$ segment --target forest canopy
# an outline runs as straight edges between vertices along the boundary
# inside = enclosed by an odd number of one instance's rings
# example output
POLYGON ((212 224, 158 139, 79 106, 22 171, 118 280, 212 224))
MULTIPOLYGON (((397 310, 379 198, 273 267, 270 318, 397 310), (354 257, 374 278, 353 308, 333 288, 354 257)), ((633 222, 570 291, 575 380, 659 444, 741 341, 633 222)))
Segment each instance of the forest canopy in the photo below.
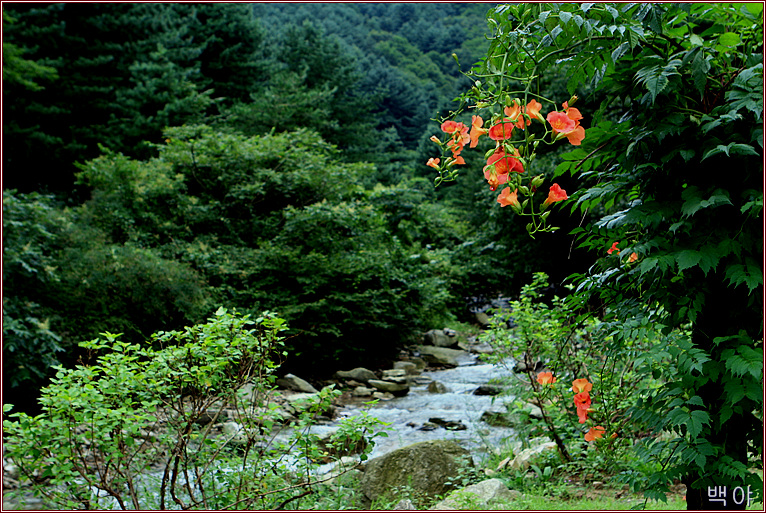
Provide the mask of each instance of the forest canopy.
POLYGON ((336 366, 358 364, 381 365, 422 331, 456 320, 470 320, 466 298, 512 293, 536 270, 544 269, 560 281, 569 270, 551 266, 550 245, 568 248, 567 236, 553 237, 545 248, 512 229, 481 188, 481 174, 461 176, 461 187, 434 189, 429 169, 422 164, 430 157, 429 137, 467 83, 459 63, 473 63, 486 51, 485 4, 4 4, 4 307, 3 344, 6 386, 41 385, 55 364, 77 360, 77 343, 107 331, 141 342, 157 329, 173 329, 205 319, 220 306, 254 314, 268 308, 285 316, 290 325, 288 369, 320 361, 336 366))

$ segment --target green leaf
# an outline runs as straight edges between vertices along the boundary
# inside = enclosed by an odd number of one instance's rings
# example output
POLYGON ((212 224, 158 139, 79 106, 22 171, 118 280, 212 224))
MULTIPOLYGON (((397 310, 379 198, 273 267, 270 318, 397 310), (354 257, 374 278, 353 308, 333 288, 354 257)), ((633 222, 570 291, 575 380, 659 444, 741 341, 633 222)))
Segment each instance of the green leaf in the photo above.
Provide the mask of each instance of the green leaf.
POLYGON ((727 379, 724 384, 724 391, 727 397, 727 402, 731 404, 735 404, 741 401, 745 396, 745 390, 741 380, 733 379, 727 379))
POLYGON ((694 266, 698 264, 701 258, 700 252, 695 250, 685 250, 678 253, 676 260, 678 263, 678 268, 679 272, 694 266))
POLYGON ((753 348, 746 346, 740 346, 734 350, 730 349, 723 352, 723 357, 727 369, 731 371, 733 375, 741 376, 749 373, 755 378, 760 378, 763 374, 763 359, 764 357, 762 348, 753 348))
POLYGON ((741 39, 739 35, 735 33, 731 32, 726 32, 719 37, 718 42, 722 45, 731 47, 735 47, 741 43, 741 39))
POLYGON ((690 37, 690 43, 694 46, 702 46, 705 44, 704 43, 703 39, 699 36, 693 33, 690 37))
POLYGON ((636 78, 637 82, 645 86, 651 96, 652 103, 654 103, 658 95, 666 88, 669 83, 669 77, 678 75, 677 67, 681 65, 682 61, 678 59, 673 59, 664 66, 660 65, 648 66, 641 69, 636 73, 636 78))
POLYGON ((710 423, 710 418, 707 412, 699 410, 689 411, 682 408, 678 408, 671 411, 668 415, 668 420, 671 421, 673 426, 685 426, 690 437, 692 438, 696 438, 702 430, 703 426, 710 423))
POLYGON ((732 205, 727 191, 720 189, 714 190, 708 199, 701 199, 703 198, 698 188, 693 185, 682 192, 682 199, 684 199, 681 210, 685 217, 690 217, 695 214, 698 210, 705 208, 713 207, 726 204, 732 205))
POLYGON ((756 264, 749 262, 746 264, 732 264, 728 266, 725 271, 725 275, 731 285, 736 287, 744 283, 751 292, 760 285, 763 286, 763 270, 756 264))

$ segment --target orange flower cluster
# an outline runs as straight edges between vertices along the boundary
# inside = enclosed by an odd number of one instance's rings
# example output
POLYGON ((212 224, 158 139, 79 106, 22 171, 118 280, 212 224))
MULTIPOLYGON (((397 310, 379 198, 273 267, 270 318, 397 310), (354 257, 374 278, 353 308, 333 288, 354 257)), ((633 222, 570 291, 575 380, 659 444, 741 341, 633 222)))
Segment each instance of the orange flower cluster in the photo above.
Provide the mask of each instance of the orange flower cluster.
POLYGON ((487 159, 487 164, 484 168, 484 175, 488 182, 492 191, 496 190, 498 186, 507 182, 509 172, 514 172, 523 173, 524 169, 522 163, 515 157, 519 157, 519 151, 515 149, 509 156, 502 146, 498 146, 492 155, 487 159))
POLYGON ((573 380, 572 388, 575 393, 574 400, 577 412, 579 423, 585 423, 587 419, 587 414, 591 405, 591 399, 589 393, 592 389, 592 384, 583 378, 573 380))
MULTIPOLYGON (((510 173, 525 173, 524 164, 518 149, 508 143, 516 129, 524 130, 531 125, 533 120, 549 124, 554 134, 555 140, 566 137, 572 145, 579 145, 585 136, 585 130, 579 124, 583 117, 578 109, 569 107, 568 102, 562 103, 563 111, 551 111, 545 119, 541 113, 542 104, 533 99, 524 106, 515 100, 503 109, 503 117, 497 120, 488 128, 484 128, 484 118, 473 114, 470 128, 463 123, 449 120, 442 123, 441 130, 450 136, 444 144, 436 136, 432 136, 431 140, 450 149, 452 156, 447 158, 443 165, 439 158, 428 159, 427 165, 438 170, 465 163, 460 154, 467 143, 472 148, 477 146, 481 136, 486 135, 496 143, 495 149, 488 157, 483 172, 491 191, 508 182, 510 173)), ((501 207, 510 206, 517 212, 521 214, 522 206, 518 198, 519 189, 512 190, 508 186, 502 190, 497 199, 501 207)), ((543 210, 549 207, 552 203, 568 199, 567 193, 557 184, 553 184, 550 188, 548 196, 541 206, 543 210)), ((522 188, 524 194, 528 195, 527 188, 522 188)), ((533 184, 532 193, 538 185, 533 184)))
POLYGON ((580 126, 580 121, 583 117, 578 109, 568 106, 568 101, 562 104, 564 111, 553 111, 548 114, 547 119, 553 131, 557 133, 557 138, 566 137, 572 145, 580 145, 585 136, 584 128, 580 126))
MULTIPOLYGON (((611 255, 614 251, 619 251, 619 248, 617 246, 619 242, 614 242, 611 247, 607 250, 607 253, 611 255)), ((633 252, 629 256, 628 260, 629 264, 634 262, 639 258, 637 253, 633 252)))
POLYGON ((448 148, 452 151, 453 155, 452 157, 456 164, 465 164, 464 158, 459 155, 465 144, 470 142, 469 129, 464 123, 450 120, 443 122, 440 129, 444 132, 451 135, 451 137, 447 142, 448 148))

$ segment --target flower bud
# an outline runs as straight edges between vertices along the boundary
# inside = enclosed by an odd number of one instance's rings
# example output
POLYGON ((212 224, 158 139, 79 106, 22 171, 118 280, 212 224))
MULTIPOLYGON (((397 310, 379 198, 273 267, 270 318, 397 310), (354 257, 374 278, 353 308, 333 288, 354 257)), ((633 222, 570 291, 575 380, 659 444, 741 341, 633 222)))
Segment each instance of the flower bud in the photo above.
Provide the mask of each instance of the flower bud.
POLYGON ((534 231, 534 227, 533 223, 530 223, 526 225, 526 229, 528 233, 532 233, 533 229, 534 231))
POLYGON ((577 95, 573 95, 568 101, 567 103, 569 107, 572 107, 578 99, 578 97, 577 95))
POLYGON ((525 186, 521 186, 520 185, 519 190, 523 195, 528 196, 529 196, 529 189, 525 186))
POLYGON ((541 186, 544 181, 544 175, 538 175, 531 180, 531 184, 533 187, 537 187, 541 186))
POLYGON ((548 212, 543 213, 540 220, 545 221, 551 213, 551 211, 546 211, 548 212))
POLYGON ((506 95, 504 101, 506 107, 511 107, 513 104, 513 102, 510 96, 511 95, 506 95))

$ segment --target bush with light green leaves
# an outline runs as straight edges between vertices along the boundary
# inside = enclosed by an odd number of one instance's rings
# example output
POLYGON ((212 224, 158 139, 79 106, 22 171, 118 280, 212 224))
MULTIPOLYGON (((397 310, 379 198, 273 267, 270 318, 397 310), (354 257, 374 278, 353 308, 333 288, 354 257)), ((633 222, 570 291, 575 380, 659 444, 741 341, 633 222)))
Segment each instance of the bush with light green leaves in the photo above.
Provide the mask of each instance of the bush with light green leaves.
POLYGON ((345 419, 324 446, 310 429, 340 393, 329 386, 295 407, 292 421, 273 399, 279 359, 284 356, 281 333, 286 329, 284 320, 267 313, 254 320, 220 308, 209 322, 177 331, 155 333, 154 345, 123 342, 118 335, 108 333, 80 345, 94 356, 93 361, 70 369, 60 368, 41 396, 42 414, 32 417, 24 413, 9 413, 13 406, 4 404, 5 454, 19 469, 36 494, 45 498, 49 506, 70 509, 278 509, 313 492, 311 487, 328 479, 317 473, 319 462, 338 461, 336 475, 352 470, 354 463, 339 458, 345 447, 361 448, 357 462, 366 459, 383 424, 368 414, 345 419), (283 428, 290 436, 277 437, 283 428), (225 420, 221 434, 216 427, 225 420), (331 453, 322 447, 336 447, 331 453))

